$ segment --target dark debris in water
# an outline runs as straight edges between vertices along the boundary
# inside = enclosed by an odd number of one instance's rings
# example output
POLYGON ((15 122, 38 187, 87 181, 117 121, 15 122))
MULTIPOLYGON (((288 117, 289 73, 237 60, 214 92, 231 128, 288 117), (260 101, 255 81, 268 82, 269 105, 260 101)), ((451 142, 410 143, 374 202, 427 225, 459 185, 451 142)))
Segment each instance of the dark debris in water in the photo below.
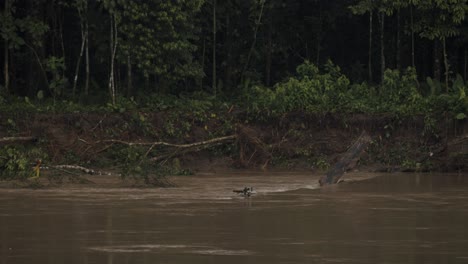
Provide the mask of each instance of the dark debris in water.
POLYGON ((249 197, 253 195, 254 194, 255 194, 253 187, 244 187, 243 189, 237 190, 233 190, 233 192, 243 196, 245 197, 249 197))

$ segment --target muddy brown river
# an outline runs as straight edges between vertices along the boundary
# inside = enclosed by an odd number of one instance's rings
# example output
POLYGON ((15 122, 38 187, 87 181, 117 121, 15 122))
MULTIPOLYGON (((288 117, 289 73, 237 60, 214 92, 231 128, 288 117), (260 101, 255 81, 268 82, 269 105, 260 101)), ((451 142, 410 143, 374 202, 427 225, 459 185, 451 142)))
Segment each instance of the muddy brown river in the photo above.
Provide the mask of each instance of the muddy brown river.
POLYGON ((28 264, 97 263, 115 264, 120 263, 233 263, 237 264, 282 263, 425 263, 468 263, 468 175, 456 174, 394 174, 378 175, 354 173, 351 178, 362 180, 319 189, 317 183, 319 176, 306 173, 234 173, 230 172, 176 178, 177 188, 159 189, 101 188, 90 186, 75 188, 36 190, 0 190, 0 263, 28 264), (249 198, 238 196, 231 189, 253 186, 257 193, 249 198))

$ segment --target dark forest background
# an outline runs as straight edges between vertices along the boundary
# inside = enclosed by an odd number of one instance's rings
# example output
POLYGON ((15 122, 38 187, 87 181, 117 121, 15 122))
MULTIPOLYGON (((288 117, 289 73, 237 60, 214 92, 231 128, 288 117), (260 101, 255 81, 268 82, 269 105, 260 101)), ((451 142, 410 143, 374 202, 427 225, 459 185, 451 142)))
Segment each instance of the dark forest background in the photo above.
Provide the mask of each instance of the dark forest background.
MULTIPOLYGON (((146 98, 150 95, 175 95, 201 93, 219 98, 250 98, 291 86, 309 89, 315 85, 304 83, 304 75, 312 80, 319 79, 319 87, 324 95, 330 90, 326 83, 346 80, 340 91, 349 90, 356 98, 367 89, 376 96, 395 82, 404 82, 409 78, 411 82, 403 85, 422 96, 455 93, 458 99, 464 99, 468 60, 468 25, 465 18, 468 7, 467 0, 325 0, 182 0, 172 1, 158 0, 136 1, 112 0, 4 0, 1 16, 1 95, 5 98, 26 96, 35 100, 59 99, 82 103, 114 104, 123 98, 146 98), (298 85, 291 84, 291 78, 296 78, 298 85), (359 89, 352 88, 352 84, 361 85, 359 89)), ((415 96, 410 92, 402 97, 415 96)), ((403 93, 401 89, 392 93, 403 93)))
MULTIPOLYGON (((466 122, 468 118, 468 20, 468 0, 122 0, 1 0, 0 5, 0 141, 10 145, 0 148, 0 178, 31 177, 31 161, 39 159, 53 164, 87 164, 118 169, 125 175, 141 175, 146 183, 151 183, 149 175, 160 169, 163 175, 182 173, 177 156, 192 151, 207 150, 214 158, 229 157, 238 167, 265 166, 269 163, 289 167, 293 160, 325 170, 363 129, 373 133, 367 164, 379 163, 419 171, 466 169, 466 122)), ((40 161, 34 173, 38 178, 40 161)))

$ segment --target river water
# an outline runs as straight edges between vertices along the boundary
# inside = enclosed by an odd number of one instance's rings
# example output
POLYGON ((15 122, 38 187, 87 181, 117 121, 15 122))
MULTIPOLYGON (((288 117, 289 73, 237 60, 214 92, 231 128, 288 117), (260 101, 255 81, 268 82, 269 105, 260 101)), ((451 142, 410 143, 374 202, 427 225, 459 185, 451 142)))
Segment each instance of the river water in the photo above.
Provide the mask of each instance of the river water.
POLYGON ((303 173, 219 173, 175 178, 178 187, 163 189, 103 188, 90 186, 75 188, 36 190, 0 190, 0 263, 49 263, 220 263, 425 263, 468 263, 468 175, 450 174, 396 174, 376 175, 355 173, 351 178, 363 180, 322 188, 317 187, 318 175, 303 173), (253 186, 258 193, 249 198, 238 196, 231 189, 253 186))

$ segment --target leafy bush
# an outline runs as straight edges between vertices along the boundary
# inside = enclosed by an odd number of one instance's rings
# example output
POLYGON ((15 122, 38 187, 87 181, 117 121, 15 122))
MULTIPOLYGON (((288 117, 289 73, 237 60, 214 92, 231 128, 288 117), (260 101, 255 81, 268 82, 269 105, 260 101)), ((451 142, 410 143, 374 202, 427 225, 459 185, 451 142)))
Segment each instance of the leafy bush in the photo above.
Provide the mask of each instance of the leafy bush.
POLYGON ((324 66, 324 70, 322 73, 317 66, 307 61, 296 68, 297 76, 289 78, 287 81, 277 84, 273 90, 256 86, 252 90, 245 98, 250 112, 262 111, 272 115, 281 114, 292 111, 319 112, 333 112, 343 109, 350 103, 349 96, 350 81, 346 76, 342 74, 340 68, 330 61, 324 66))
MULTIPOLYGON (((329 61, 321 67, 306 61, 296 68, 296 75, 278 83, 272 88, 247 83, 238 99, 237 104, 246 111, 248 119, 264 121, 271 117, 277 117, 289 112, 299 111, 307 113, 363 113, 392 114, 398 116, 404 116, 418 114, 436 115, 440 113, 451 113, 454 118, 461 120, 467 118, 468 107, 467 86, 462 77, 458 75, 452 81, 452 85, 447 89, 441 85, 439 81, 427 78, 426 82, 419 83, 415 69, 409 68, 401 72, 389 69, 385 71, 383 84, 376 86, 365 83, 353 83, 342 73, 340 68, 329 61)), ((17 113, 30 112, 78 112, 101 111, 122 113, 127 112, 166 112, 171 114, 166 129, 167 135, 178 136, 185 133, 175 133, 176 130, 188 132, 194 124, 202 124, 219 116, 222 112, 226 113, 228 109, 233 109, 229 98, 225 98, 219 93, 217 97, 205 92, 195 92, 193 93, 182 93, 178 95, 153 93, 147 94, 142 94, 135 98, 127 98, 119 96, 115 105, 86 105, 69 101, 22 97, 14 98, 8 97, 0 99, 0 111, 17 113), (178 123, 181 119, 190 121, 183 124, 178 123)), ((50 60, 50 68, 60 71, 61 60, 50 60)), ((140 119, 135 119, 137 124, 146 126, 145 121, 140 119)))
POLYGON ((0 162, 1 178, 4 179, 23 178, 27 178, 30 172, 28 164, 29 162, 25 154, 21 152, 15 148, 9 147, 4 148, 0 149, 0 162))
POLYGON ((461 76, 457 76, 448 92, 442 94, 441 84, 429 78, 424 86, 431 90, 424 95, 421 91, 416 72, 414 68, 408 68, 403 72, 389 69, 385 71, 383 84, 379 86, 371 86, 365 83, 357 84, 351 84, 348 78, 342 74, 340 68, 329 61, 320 69, 312 63, 306 61, 297 67, 295 76, 275 85, 273 89, 254 85, 249 92, 243 96, 243 103, 251 116, 256 119, 268 116, 278 116, 291 111, 300 111, 308 113, 385 113, 400 116, 405 116, 417 114, 434 114, 448 111, 454 114, 455 119, 467 119, 468 101, 466 86, 461 76))
POLYGON ((428 103, 427 110, 436 113, 441 113, 448 112, 453 114, 453 117, 459 120, 467 119, 468 107, 468 99, 467 95, 468 91, 468 87, 465 83, 460 75, 457 75, 453 81, 452 86, 448 88, 448 93, 441 93, 441 84, 437 81, 427 77, 427 83, 431 90, 431 91, 428 97, 428 103))
POLYGON ((42 151, 38 148, 27 149, 26 147, 22 146, 16 147, 7 146, 0 148, 0 179, 6 180, 7 179, 25 179, 29 177, 33 176, 32 164, 35 160, 39 159, 43 160, 47 159, 47 155, 42 151))
POLYGON ((379 105, 377 108, 378 112, 392 112, 398 114, 406 115, 420 113, 426 108, 425 101, 417 89, 418 85, 417 75, 415 69, 409 68, 402 74, 397 70, 387 69, 384 74, 384 82, 380 88, 379 97, 379 105))

